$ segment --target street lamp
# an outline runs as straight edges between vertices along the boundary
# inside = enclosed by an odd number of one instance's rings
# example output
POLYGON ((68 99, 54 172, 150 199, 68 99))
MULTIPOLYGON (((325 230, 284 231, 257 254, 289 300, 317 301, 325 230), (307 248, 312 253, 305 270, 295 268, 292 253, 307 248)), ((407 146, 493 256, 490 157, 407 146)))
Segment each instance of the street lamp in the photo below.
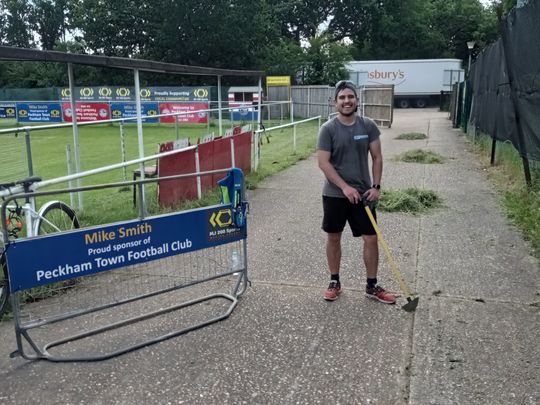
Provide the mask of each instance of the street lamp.
POLYGON ((469 55, 468 66, 467 74, 469 74, 471 66, 471 59, 472 49, 473 49, 475 45, 475 41, 469 41, 468 40, 467 45, 469 51, 469 55))

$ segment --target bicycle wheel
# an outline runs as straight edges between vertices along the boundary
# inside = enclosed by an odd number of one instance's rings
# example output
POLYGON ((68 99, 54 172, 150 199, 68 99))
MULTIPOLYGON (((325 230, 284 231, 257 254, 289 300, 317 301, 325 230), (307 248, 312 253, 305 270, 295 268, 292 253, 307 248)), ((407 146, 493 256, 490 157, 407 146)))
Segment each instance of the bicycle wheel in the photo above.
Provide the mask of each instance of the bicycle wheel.
POLYGON ((5 258, 5 256, 3 253, 0 258, 0 264, 1 268, 0 275, 0 319, 6 310, 7 310, 9 294, 9 289, 7 269, 5 258))
POLYGON ((38 213, 38 217, 35 223, 34 234, 37 235, 42 235, 79 228, 80 226, 74 210, 64 203, 60 201, 50 201, 42 206, 38 213))

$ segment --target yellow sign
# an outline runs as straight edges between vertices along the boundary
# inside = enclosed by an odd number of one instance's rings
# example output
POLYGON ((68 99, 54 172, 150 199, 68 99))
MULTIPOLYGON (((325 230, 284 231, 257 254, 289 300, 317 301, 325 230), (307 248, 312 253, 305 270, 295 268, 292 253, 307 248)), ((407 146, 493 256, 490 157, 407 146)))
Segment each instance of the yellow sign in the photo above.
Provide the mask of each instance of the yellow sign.
POLYGON ((110 97, 112 94, 112 89, 107 87, 100 87, 98 91, 99 95, 103 97, 110 97))
POLYGON ((208 90, 206 89, 201 89, 199 88, 194 90, 194 96, 200 98, 207 98, 208 96, 208 90))
POLYGON ((91 88, 87 87, 80 89, 80 95, 84 97, 89 97, 93 96, 94 92, 95 91, 91 88))
POLYGON ((232 214, 230 209, 221 209, 223 210, 219 210, 219 212, 215 213, 215 212, 211 214, 210 220, 209 220, 213 227, 219 226, 220 227, 226 227, 232 224, 232 214))
POLYGON ((122 88, 116 88, 116 95, 120 97, 126 97, 130 95, 130 90, 127 88, 120 87, 122 88))
POLYGON ((290 86, 291 82, 290 80, 290 76, 267 76, 266 79, 267 86, 290 86))

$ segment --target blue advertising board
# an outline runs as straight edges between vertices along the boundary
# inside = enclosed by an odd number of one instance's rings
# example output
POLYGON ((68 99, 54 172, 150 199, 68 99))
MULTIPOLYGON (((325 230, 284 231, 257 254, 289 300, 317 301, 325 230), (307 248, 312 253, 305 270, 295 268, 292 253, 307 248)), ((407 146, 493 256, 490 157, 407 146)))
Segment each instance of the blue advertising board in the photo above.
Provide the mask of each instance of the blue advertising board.
POLYGON ((258 112, 254 107, 242 106, 231 110, 233 111, 232 112, 232 120, 235 121, 258 121, 258 112))
MULTIPOLYGON (((134 118, 137 116, 136 107, 136 103, 111 103, 111 118, 115 119, 120 118, 134 118)), ((142 114, 146 116, 151 116, 159 114, 159 107, 158 103, 141 103, 142 110, 142 114)), ((149 118, 143 119, 143 122, 150 123, 158 123, 160 118, 156 117, 157 118, 149 118)))
POLYGON ((154 260, 229 243, 247 238, 246 223, 237 228, 233 223, 231 204, 210 207, 126 222, 27 239, 13 241, 7 246, 6 253, 11 291, 15 292, 52 283, 154 260))
POLYGON ((62 109, 60 103, 16 103, 17 113, 17 118, 18 122, 62 122, 62 109))
POLYGON ((0 119, 12 119, 16 118, 16 104, 11 104, 7 103, 9 104, 0 104, 0 119))

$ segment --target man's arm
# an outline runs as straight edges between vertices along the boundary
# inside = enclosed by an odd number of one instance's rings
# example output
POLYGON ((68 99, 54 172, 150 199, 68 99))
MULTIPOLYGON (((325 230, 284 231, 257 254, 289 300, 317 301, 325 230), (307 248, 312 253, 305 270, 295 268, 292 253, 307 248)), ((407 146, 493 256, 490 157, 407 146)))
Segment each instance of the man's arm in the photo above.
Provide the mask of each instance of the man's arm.
MULTIPOLYGON (((382 176, 383 166, 383 160, 381 144, 379 137, 369 144, 369 149, 372 160, 372 168, 373 184, 380 184, 382 176)), ((371 201, 375 200, 376 202, 380 196, 379 190, 373 189, 375 188, 370 188, 368 191, 367 199, 371 201)))
POLYGON ((331 154, 329 151, 319 150, 317 152, 319 169, 320 168, 328 180, 340 188, 348 200, 352 203, 357 203, 361 201, 361 196, 357 190, 346 183, 337 172, 334 167, 330 162, 331 154))

